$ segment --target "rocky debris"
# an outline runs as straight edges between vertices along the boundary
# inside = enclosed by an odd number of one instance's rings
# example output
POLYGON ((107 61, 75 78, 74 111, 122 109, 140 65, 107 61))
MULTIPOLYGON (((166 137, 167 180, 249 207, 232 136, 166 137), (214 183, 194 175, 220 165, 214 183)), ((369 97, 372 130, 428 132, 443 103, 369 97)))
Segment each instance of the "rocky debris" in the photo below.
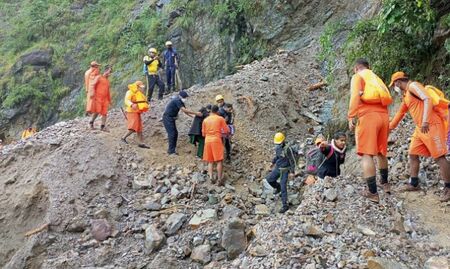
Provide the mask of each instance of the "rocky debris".
POLYGON ((91 233, 94 239, 95 239, 99 241, 103 241, 107 239, 112 234, 112 230, 111 226, 107 220, 105 219, 96 219, 91 221, 91 233))
POLYGON ((217 220, 217 211, 214 209, 204 209, 206 210, 201 210, 196 212, 196 213, 191 219, 189 222, 190 227, 194 229, 199 227, 200 226, 209 222, 211 222, 217 220))
POLYGON ((431 257, 426 261, 424 265, 424 269, 448 269, 450 268, 448 259, 445 257, 431 257))
POLYGON ((372 257, 368 259, 368 265, 367 263, 368 269, 408 269, 408 267, 403 264, 391 259, 375 257, 372 257))
POLYGON ((245 232, 245 224, 241 220, 237 219, 232 219, 224 230, 223 232, 221 244, 223 248, 227 251, 228 259, 235 259, 241 252, 245 250, 247 246, 247 242, 245 232))
POLYGON ((182 226, 185 221, 186 221, 187 217, 185 214, 181 213, 174 213, 169 216, 165 223, 165 233, 170 236, 171 235, 175 234, 182 226))
POLYGON ((264 204, 260 204, 255 206, 255 214, 258 215, 266 216, 270 215, 270 209, 264 204))
POLYGON ((240 209, 232 205, 225 205, 223 209, 222 210, 223 216, 221 217, 226 220, 235 218, 239 218, 244 213, 243 210, 240 209))
POLYGON ((211 260, 211 247, 209 244, 206 244, 195 247, 192 251, 191 256, 190 256, 193 261, 198 262, 204 265, 205 264, 209 263, 211 260))
POLYGON ((369 228, 361 225, 358 225, 357 228, 362 234, 369 236, 375 236, 376 234, 376 232, 375 232, 369 228))
POLYGON ((165 235, 153 225, 149 225, 145 230, 145 245, 149 252, 152 252, 160 248, 165 241, 165 235))

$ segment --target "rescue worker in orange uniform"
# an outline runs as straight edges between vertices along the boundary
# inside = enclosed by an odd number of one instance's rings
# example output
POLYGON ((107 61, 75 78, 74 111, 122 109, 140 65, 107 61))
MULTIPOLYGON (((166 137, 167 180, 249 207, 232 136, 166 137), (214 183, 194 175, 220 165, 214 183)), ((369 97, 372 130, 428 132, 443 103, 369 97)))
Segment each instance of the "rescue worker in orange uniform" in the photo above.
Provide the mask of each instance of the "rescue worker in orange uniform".
POLYGON ((360 194, 374 202, 379 203, 379 195, 377 190, 375 156, 378 160, 379 170, 381 177, 381 184, 385 193, 390 193, 390 186, 388 180, 387 144, 389 128, 389 123, 388 106, 392 101, 388 89, 381 79, 371 71, 368 61, 364 59, 357 59, 354 69, 355 73, 351 80, 351 95, 348 114, 349 126, 350 131, 356 129, 355 133, 356 137, 356 150, 358 155, 362 156, 361 163, 362 164, 363 176, 367 184, 367 189, 360 194), (358 123, 356 125, 356 119, 358 119, 358 123), (379 98, 371 98, 374 96, 379 98))
POLYGON ((390 123, 389 129, 395 129, 408 110, 416 126, 416 128, 411 139, 409 151, 410 171, 410 177, 409 181, 402 190, 405 191, 416 191, 420 190, 418 174, 419 174, 420 164, 419 156, 432 157, 440 167, 440 173, 445 183, 444 193, 441 198, 442 202, 450 201, 450 165, 445 157, 447 150, 446 146, 447 132, 444 118, 438 112, 433 109, 432 101, 429 94, 423 85, 418 82, 409 80, 408 76, 403 72, 397 72, 392 75, 390 87, 394 86, 396 91, 402 94, 403 98, 400 108, 390 123))
POLYGON ((90 67, 85 73, 84 77, 86 96, 87 94, 86 101, 86 114, 90 113, 92 109, 92 100, 94 96, 94 89, 100 74, 99 68, 100 64, 95 61, 94 61, 90 63, 90 67))
POLYGON ((210 180, 215 183, 213 175, 214 164, 217 164, 217 171, 218 185, 223 187, 224 183, 223 170, 224 148, 222 137, 222 134, 229 134, 229 129, 226 123, 225 119, 218 114, 219 108, 216 104, 211 109, 211 114, 203 121, 202 128, 202 133, 205 138, 205 143, 203 157, 204 161, 208 162, 208 171, 210 180))
POLYGON ((149 147, 144 144, 142 132, 143 132, 143 126, 141 117, 141 113, 142 113, 139 109, 139 104, 137 100, 137 94, 143 94, 145 90, 145 84, 141 81, 136 81, 135 83, 128 85, 128 90, 125 97, 124 101, 126 108, 127 127, 128 131, 125 135, 121 140, 126 144, 128 144, 127 139, 131 134, 136 133, 139 142, 138 147, 148 149, 149 147))
POLYGON ((100 113, 101 116, 101 131, 107 131, 105 124, 106 124, 108 108, 111 102, 110 87, 110 83, 108 79, 113 69, 109 66, 107 66, 103 74, 99 78, 95 86, 94 95, 92 99, 92 109, 88 112, 92 113, 92 118, 90 124, 91 129, 94 129, 94 122, 100 113))

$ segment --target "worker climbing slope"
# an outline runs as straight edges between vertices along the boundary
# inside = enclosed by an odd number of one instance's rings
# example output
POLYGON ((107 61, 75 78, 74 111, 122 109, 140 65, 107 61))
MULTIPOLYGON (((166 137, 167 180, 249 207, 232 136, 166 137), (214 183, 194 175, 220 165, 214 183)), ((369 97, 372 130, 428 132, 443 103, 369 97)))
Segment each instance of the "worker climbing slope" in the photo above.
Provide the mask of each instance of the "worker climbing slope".
POLYGON ((374 158, 378 159, 379 170, 381 177, 381 184, 385 193, 390 193, 390 187, 388 179, 387 144, 389 128, 389 123, 388 106, 393 101, 386 86, 383 82, 370 68, 368 61, 364 59, 358 59, 355 64, 354 69, 355 73, 351 80, 351 96, 348 114, 349 129, 354 130, 356 124, 356 151, 358 155, 362 156, 361 163, 363 172, 363 176, 367 184, 367 188, 361 194, 373 202, 379 203, 379 195, 377 190, 376 175, 376 168, 374 158), (358 120, 357 126, 356 119, 358 120))
POLYGON ((144 83, 140 81, 136 81, 135 83, 128 85, 128 90, 124 99, 126 110, 127 127, 128 131, 121 139, 123 143, 128 144, 127 139, 131 134, 136 133, 139 142, 138 147, 148 149, 149 147, 144 144, 143 137, 143 126, 142 121, 141 114, 149 110, 149 106, 147 100, 143 92, 145 89, 144 83))
POLYGON ((440 116, 437 109, 438 103, 433 104, 431 93, 420 83, 416 81, 411 81, 404 72, 397 72, 392 75, 390 86, 394 86, 397 92, 402 95, 402 102, 399 110, 389 125, 389 129, 395 129, 406 113, 409 112, 416 126, 416 128, 412 136, 409 149, 410 175, 409 181, 402 190, 405 191, 416 191, 420 190, 418 177, 420 166, 420 156, 433 158, 439 166, 441 176, 445 183, 444 191, 441 200, 443 202, 450 201, 450 166, 445 156, 447 152, 446 142, 447 136, 446 120, 445 116, 440 116))

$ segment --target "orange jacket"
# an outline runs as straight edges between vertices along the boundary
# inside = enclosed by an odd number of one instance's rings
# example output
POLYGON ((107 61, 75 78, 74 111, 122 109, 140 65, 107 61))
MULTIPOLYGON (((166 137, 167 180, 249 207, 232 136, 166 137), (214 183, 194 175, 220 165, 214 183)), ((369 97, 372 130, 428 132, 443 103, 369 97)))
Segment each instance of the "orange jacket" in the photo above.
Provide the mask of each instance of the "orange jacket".
POLYGON ((222 140, 222 133, 227 134, 230 132, 229 127, 228 127, 224 118, 216 114, 212 114, 206 118, 203 122, 202 127, 202 133, 205 138, 205 143, 208 142, 221 142, 222 140))
POLYGON ((443 121, 437 112, 433 110, 433 106, 430 97, 422 84, 418 82, 408 82, 406 92, 404 95, 400 108, 392 120, 390 124, 389 128, 392 129, 396 128, 399 123, 403 118, 408 110, 410 114, 417 127, 422 127, 423 123, 427 122, 430 124, 442 123, 443 121))
POLYGON ((111 102, 110 89, 110 83, 107 77, 101 76, 100 76, 95 87, 94 99, 95 97, 96 101, 107 102, 108 104, 111 102))
POLYGON ((365 83, 363 78, 357 74, 353 74, 351 81, 351 95, 348 114, 348 119, 352 119, 358 117, 360 117, 370 112, 388 113, 388 107, 381 104, 371 104, 365 103, 361 100, 360 95, 364 91, 365 83))

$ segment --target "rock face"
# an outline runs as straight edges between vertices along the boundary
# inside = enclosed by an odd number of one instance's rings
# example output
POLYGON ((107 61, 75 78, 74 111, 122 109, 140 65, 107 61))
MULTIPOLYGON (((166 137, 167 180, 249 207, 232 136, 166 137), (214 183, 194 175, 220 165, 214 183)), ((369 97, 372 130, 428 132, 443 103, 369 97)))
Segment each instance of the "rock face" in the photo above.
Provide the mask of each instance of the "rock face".
POLYGON ((151 225, 145 229, 145 245, 149 252, 152 252, 160 248, 163 243, 164 243, 165 239, 165 235, 153 225, 151 225))
POLYGON ((221 244, 223 248, 227 251, 228 259, 235 259, 240 253, 246 249, 247 243, 245 232, 245 225, 240 219, 234 219, 229 222, 227 226, 223 232, 221 244))

